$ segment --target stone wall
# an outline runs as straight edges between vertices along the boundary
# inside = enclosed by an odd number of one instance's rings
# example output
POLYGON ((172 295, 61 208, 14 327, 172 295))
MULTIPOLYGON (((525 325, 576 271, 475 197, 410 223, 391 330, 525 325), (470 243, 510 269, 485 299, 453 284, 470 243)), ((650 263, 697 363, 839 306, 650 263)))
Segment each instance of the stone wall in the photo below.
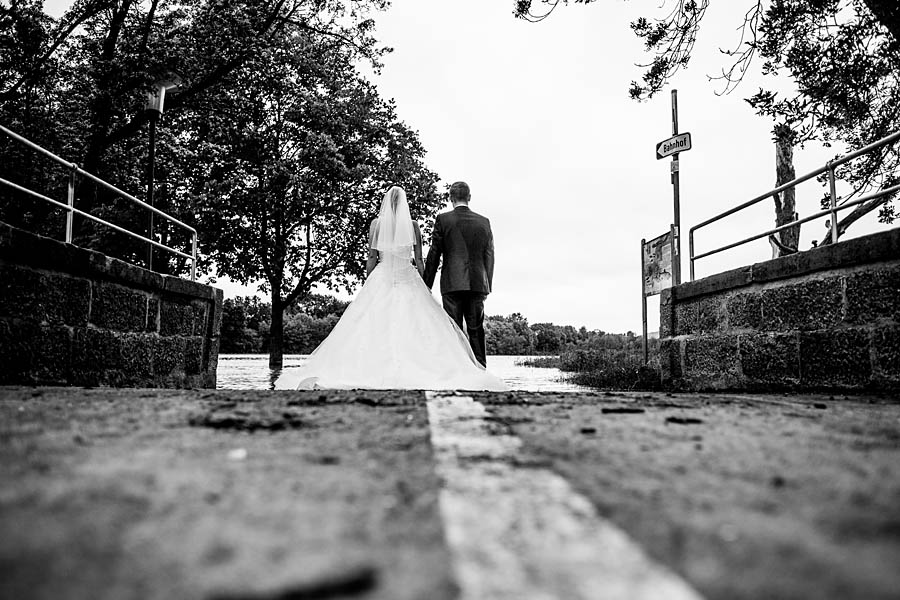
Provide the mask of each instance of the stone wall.
POLYGON ((808 390, 900 389, 900 229, 896 229, 732 270, 666 290, 661 296, 660 359, 663 383, 677 389, 808 390))
POLYGON ((0 384, 31 384, 141 387, 215 387, 222 303, 222 290, 174 277, 157 274, 102 254, 40 236, 0 223, 0 384))

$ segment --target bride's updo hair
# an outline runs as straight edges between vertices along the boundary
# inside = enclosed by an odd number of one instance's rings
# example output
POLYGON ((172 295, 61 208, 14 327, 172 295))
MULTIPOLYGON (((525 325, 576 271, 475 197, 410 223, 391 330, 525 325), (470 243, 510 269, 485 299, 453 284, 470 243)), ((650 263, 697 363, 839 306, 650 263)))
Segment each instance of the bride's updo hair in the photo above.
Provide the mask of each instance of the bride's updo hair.
POLYGON ((396 211, 397 206, 401 199, 406 199, 406 195, 404 190, 400 187, 395 185, 390 188, 388 193, 390 198, 391 206, 392 210, 396 211))

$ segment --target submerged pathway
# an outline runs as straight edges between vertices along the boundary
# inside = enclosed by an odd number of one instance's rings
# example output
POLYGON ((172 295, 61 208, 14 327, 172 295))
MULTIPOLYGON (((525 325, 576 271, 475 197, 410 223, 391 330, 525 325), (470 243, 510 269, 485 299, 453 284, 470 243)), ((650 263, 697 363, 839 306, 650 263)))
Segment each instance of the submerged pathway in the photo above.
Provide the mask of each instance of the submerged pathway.
POLYGON ((57 388, 0 388, 0 598, 183 598, 263 600, 317 598, 440 599, 671 598, 896 598, 900 577, 900 402, 890 397, 592 393, 427 394, 420 392, 292 392, 137 390, 57 388))

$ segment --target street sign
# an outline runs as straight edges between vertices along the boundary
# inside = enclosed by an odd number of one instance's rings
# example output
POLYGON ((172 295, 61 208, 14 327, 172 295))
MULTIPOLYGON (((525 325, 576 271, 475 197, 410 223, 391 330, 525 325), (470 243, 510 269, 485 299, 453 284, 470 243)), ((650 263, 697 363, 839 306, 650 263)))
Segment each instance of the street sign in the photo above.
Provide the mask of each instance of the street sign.
POLYGON ((670 231, 648 242, 642 243, 643 291, 644 296, 648 296, 660 293, 664 289, 672 287, 673 274, 672 245, 673 237, 670 231))
POLYGON ((658 143, 656 150, 656 155, 657 159, 661 159, 670 155, 686 151, 691 149, 691 136, 689 132, 685 132, 674 136, 658 143))
POLYGON ((673 261, 675 233, 675 226, 673 225, 668 232, 648 242, 644 239, 641 240, 641 269, 643 341, 642 345, 643 349, 644 363, 647 364, 649 356, 648 351, 647 316, 647 296, 658 294, 665 289, 671 288, 673 283, 673 268, 677 263, 673 261))

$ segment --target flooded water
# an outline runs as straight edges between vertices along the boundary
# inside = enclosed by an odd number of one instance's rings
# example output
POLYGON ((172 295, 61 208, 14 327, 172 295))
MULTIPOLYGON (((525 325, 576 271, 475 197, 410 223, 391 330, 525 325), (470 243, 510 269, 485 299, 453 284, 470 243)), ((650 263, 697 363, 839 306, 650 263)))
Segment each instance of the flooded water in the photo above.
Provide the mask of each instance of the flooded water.
MULTIPOLYGON (((518 364, 530 357, 514 356, 488 356, 488 370, 503 380, 512 390, 535 391, 561 391, 568 392, 589 391, 589 388, 569 383, 558 369, 531 367, 518 364)), ((217 376, 217 388, 222 389, 272 389, 279 373, 268 368, 268 355, 250 354, 221 354, 219 358, 217 376)), ((306 355, 284 355, 284 370, 296 369, 307 359, 306 355)))

